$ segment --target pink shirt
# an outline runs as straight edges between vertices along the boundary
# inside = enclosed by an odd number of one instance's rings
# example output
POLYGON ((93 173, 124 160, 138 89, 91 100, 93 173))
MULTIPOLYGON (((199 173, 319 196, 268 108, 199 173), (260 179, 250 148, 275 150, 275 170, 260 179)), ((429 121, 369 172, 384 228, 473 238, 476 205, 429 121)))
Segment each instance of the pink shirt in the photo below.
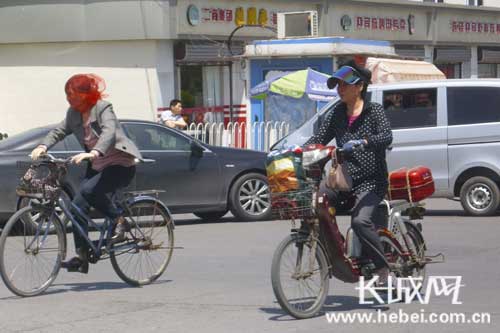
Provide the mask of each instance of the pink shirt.
MULTIPOLYGON (((104 155, 100 155, 92 160, 92 168, 99 172, 105 168, 112 165, 117 165, 121 166, 128 167, 135 165, 135 160, 133 156, 117 149, 112 147, 107 150, 104 155)), ((91 128, 90 123, 90 118, 85 121, 83 125, 84 129, 84 142, 86 147, 90 150, 97 144, 98 138, 91 128)))
POLYGON ((348 127, 350 127, 355 120, 360 116, 358 115, 356 116, 349 116, 348 119, 348 127))

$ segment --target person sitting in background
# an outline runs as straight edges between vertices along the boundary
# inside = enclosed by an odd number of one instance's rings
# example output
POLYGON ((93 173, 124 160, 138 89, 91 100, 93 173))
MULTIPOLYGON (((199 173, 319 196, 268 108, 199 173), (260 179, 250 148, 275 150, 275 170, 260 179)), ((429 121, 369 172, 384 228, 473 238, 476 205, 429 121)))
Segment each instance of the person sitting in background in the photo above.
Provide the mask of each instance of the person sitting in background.
POLYGON ((177 99, 170 100, 170 110, 164 111, 161 115, 161 122, 167 126, 173 128, 179 129, 183 129, 187 127, 187 124, 181 114, 182 112, 182 105, 181 101, 177 99))

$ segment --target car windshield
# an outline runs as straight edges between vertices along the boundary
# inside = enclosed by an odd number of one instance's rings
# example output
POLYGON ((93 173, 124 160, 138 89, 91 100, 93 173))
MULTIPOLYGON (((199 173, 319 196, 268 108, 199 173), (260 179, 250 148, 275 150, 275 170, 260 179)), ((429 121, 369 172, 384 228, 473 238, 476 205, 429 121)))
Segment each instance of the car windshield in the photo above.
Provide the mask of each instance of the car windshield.
POLYGON ((48 132, 51 129, 48 127, 42 127, 29 130, 0 141, 0 151, 6 151, 13 150, 18 151, 29 150, 33 149, 48 132))
POLYGON ((274 144, 270 149, 273 150, 282 149, 292 145, 297 145, 302 146, 313 134, 317 133, 328 112, 341 100, 337 98, 327 104, 322 108, 315 115, 294 131, 289 134, 274 144))

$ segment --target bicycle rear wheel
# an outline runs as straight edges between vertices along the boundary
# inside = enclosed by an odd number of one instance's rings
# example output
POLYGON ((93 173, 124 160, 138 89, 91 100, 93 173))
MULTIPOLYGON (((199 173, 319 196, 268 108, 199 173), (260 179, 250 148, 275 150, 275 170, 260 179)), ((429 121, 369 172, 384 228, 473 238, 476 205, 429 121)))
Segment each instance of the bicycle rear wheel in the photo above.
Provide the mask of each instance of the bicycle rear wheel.
POLYGON ((421 290, 425 281, 426 277, 426 265, 425 248, 425 244, 422 240, 421 236, 417 235, 417 231, 414 230, 409 228, 408 233, 410 245, 409 243, 409 249, 412 253, 414 257, 412 260, 413 268, 410 274, 414 278, 419 278, 423 280, 422 286, 418 289, 421 290))
MULTIPOLYGON (((401 295, 405 298, 409 295, 413 295, 415 291, 420 291, 425 283, 425 269, 418 269, 414 267, 414 264, 410 258, 405 257, 401 251, 390 238, 384 235, 380 237, 385 256, 388 263, 398 268, 390 270, 394 279, 403 278, 413 278, 411 282, 409 279, 402 279, 397 283, 393 280, 393 288, 395 288, 396 284, 402 287, 405 292, 401 295)), ((391 292, 396 296, 396 290, 394 289, 391 292)), ((410 237, 410 241, 415 242, 414 238, 410 237)), ((422 251, 421 253, 416 255, 425 255, 422 251)), ((418 246, 415 243, 411 246, 418 246)), ((423 249, 421 246, 421 252, 423 249)))
POLYGON ((143 200, 132 203, 128 208, 128 212, 125 217, 131 227, 131 231, 128 233, 126 241, 112 245, 110 251, 110 260, 115 271, 122 280, 131 285, 136 286, 145 285, 151 283, 160 277, 167 267, 170 261, 173 251, 174 244, 173 223, 170 215, 163 207, 153 200, 143 200))
POLYGON ((320 311, 325 301, 329 287, 329 277, 328 262, 325 254, 322 248, 317 243, 315 253, 312 253, 312 244, 307 236, 294 234, 284 239, 280 244, 276 250, 272 261, 271 276, 273 291, 281 307, 289 314, 298 319, 303 319, 312 317, 320 311))
POLYGON ((8 289, 18 296, 26 297, 39 295, 49 287, 56 278, 65 252, 65 236, 64 229, 57 215, 53 214, 48 215, 32 207, 28 206, 16 212, 7 222, 0 238, 0 274, 8 289), (32 217, 37 215, 37 224, 33 222, 32 217))

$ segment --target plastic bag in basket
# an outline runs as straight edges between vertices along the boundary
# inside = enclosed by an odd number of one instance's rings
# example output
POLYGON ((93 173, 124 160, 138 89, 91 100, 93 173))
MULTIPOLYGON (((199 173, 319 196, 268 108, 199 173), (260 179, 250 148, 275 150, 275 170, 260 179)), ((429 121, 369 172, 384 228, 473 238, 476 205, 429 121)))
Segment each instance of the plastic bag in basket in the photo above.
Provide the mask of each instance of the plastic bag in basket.
POLYGON ((279 151, 273 151, 268 154, 266 162, 266 171, 271 192, 275 193, 279 193, 297 190, 303 187, 305 179, 304 172, 302 168, 302 152, 299 146, 279 151))

